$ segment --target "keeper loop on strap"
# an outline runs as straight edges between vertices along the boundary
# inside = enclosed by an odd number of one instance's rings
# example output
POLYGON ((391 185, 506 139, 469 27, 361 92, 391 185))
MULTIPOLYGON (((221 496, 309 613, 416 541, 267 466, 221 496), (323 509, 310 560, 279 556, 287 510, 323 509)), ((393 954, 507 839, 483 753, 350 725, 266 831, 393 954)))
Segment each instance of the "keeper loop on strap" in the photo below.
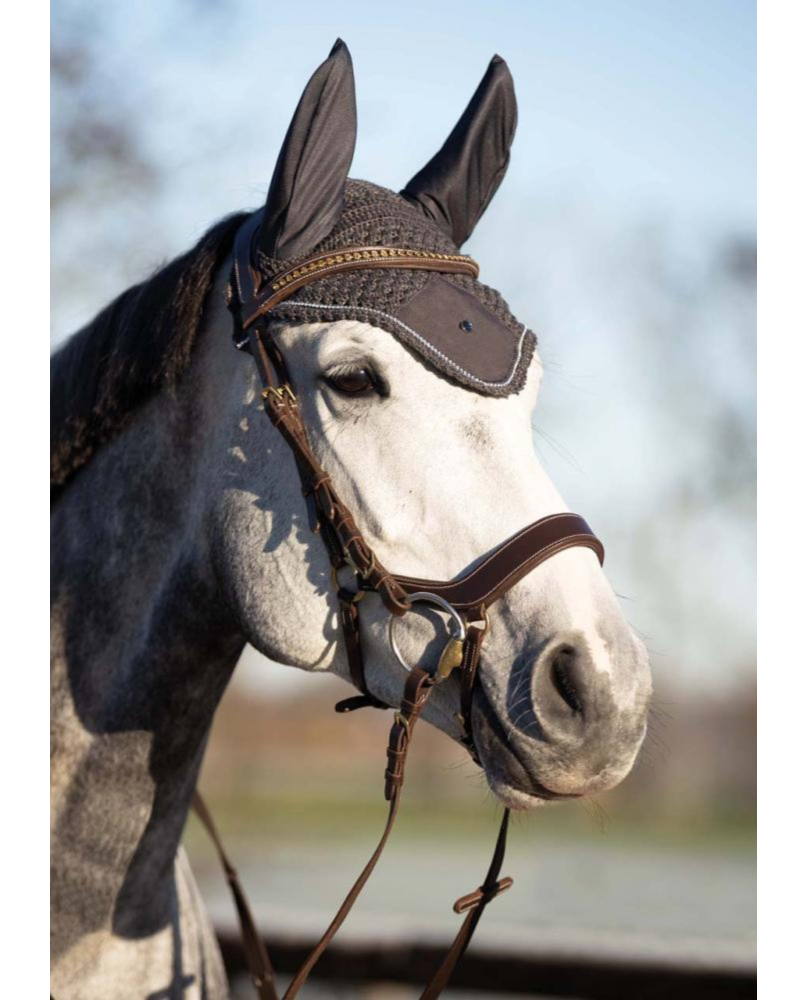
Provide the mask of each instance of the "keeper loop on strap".
POLYGON ((453 905, 454 913, 462 914, 477 907, 482 903, 486 904, 509 889, 513 884, 513 879, 509 877, 504 877, 488 888, 481 886, 473 892, 459 898, 453 905))
POLYGON ((308 497, 316 493, 323 485, 330 484, 331 479, 329 474, 323 473, 311 481, 308 486, 301 486, 301 492, 304 497, 308 497))

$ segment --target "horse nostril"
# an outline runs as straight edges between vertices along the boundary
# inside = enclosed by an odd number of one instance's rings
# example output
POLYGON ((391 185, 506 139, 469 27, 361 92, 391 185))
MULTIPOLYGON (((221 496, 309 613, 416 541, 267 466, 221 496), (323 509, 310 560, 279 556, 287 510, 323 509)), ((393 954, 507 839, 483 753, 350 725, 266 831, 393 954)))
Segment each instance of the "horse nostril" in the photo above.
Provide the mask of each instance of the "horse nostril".
POLYGON ((583 706, 573 676, 576 654, 574 649, 570 646, 562 646, 555 653, 550 670, 550 675, 554 688, 565 703, 576 713, 583 713, 583 706))

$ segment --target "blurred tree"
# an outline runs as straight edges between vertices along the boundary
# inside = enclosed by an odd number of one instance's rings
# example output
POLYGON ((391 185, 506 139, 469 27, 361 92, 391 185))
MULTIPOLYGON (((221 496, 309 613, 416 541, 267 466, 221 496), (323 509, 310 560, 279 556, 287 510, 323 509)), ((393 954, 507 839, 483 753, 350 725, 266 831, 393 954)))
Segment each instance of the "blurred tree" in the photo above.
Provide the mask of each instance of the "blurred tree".
POLYGON ((156 170, 146 153, 138 133, 138 120, 136 115, 122 113, 120 89, 111 94, 99 81, 92 35, 71 31, 56 21, 51 52, 52 123, 51 148, 51 212, 56 217, 68 206, 71 199, 87 199, 89 174, 93 179, 92 203, 103 211, 108 210, 107 199, 121 196, 126 189, 149 187, 155 182, 156 170))
MULTIPOLYGON (((80 3, 63 2, 53 7, 51 29, 51 165, 52 297, 55 308, 64 308, 64 302, 91 300, 96 287, 107 300, 121 289, 129 230, 126 223, 134 205, 153 195, 159 179, 158 166, 148 152, 142 133, 143 108, 131 80, 111 65, 105 46, 111 13, 104 6, 91 9, 80 3), (118 216, 119 225, 110 225, 110 216, 118 216), (103 269, 95 264, 103 259, 103 269)), ((76 325, 87 316, 77 316, 76 325)))

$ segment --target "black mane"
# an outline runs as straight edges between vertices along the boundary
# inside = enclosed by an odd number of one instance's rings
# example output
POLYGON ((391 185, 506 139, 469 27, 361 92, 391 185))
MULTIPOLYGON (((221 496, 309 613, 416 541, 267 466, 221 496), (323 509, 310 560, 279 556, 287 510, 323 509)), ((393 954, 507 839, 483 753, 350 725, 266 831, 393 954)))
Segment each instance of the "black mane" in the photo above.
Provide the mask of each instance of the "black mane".
POLYGON ((207 297, 217 270, 231 248, 236 230, 247 216, 243 213, 225 218, 210 229, 193 249, 169 263, 148 279, 121 294, 51 357, 51 499, 57 498, 74 474, 93 457, 96 450, 122 430, 133 411, 157 392, 176 383, 189 364, 207 297))

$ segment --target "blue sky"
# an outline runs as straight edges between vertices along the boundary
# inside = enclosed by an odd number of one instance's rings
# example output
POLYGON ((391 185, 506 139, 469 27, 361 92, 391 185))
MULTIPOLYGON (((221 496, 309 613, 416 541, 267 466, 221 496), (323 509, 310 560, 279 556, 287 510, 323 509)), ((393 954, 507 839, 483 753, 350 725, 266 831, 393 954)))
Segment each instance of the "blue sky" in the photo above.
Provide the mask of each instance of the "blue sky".
POLYGON ((179 172, 185 186, 197 184, 217 193, 208 210, 186 196, 181 216, 199 227, 215 214, 257 200, 268 182, 277 149, 303 84, 339 34, 348 43, 355 61, 360 129, 353 173, 394 187, 404 182, 445 138, 495 51, 507 59, 515 79, 521 113, 512 169, 501 197, 518 197, 526 190, 587 192, 592 200, 630 217, 654 213, 689 223, 755 224, 755 5, 747 0, 582 0, 486 3, 475 0, 397 4, 311 0, 300 4, 247 0, 223 5, 195 2, 141 3, 107 9, 91 3, 62 0, 56 9, 69 12, 90 31, 102 30, 106 86, 132 101, 143 116, 144 139, 167 169, 179 172))

